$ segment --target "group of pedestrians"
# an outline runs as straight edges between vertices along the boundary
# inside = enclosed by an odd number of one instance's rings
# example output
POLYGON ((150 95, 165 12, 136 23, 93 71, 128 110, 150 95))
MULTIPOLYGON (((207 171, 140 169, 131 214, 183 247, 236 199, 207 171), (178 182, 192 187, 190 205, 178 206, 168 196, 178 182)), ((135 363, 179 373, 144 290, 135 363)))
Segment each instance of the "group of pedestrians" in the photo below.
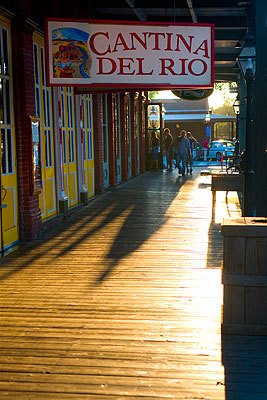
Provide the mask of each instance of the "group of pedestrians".
MULTIPOLYGON (((163 141, 166 153, 167 169, 172 171, 173 164, 173 160, 175 160, 175 166, 178 170, 178 173, 184 177, 186 173, 192 174, 193 170, 193 149, 194 143, 198 141, 195 139, 190 131, 187 132, 183 129, 178 136, 174 139, 171 133, 169 128, 165 128, 164 131, 163 141)), ((151 170, 158 170, 158 158, 160 146, 160 142, 155 131, 152 131, 151 136, 151 170)))
POLYGON ((198 141, 195 139, 190 131, 187 132, 183 129, 178 136, 174 140, 168 128, 164 128, 164 139, 166 152, 167 166, 167 170, 172 170, 173 158, 175 161, 175 165, 178 169, 178 173, 183 176, 187 173, 192 174, 193 170, 193 151, 194 143, 198 141))

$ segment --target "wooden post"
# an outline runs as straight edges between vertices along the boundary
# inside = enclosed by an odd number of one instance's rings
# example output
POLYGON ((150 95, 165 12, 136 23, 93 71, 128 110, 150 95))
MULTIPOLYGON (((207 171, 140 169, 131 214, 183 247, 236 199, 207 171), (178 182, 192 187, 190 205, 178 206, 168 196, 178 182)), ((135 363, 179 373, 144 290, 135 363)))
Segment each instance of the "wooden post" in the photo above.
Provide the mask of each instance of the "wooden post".
POLYGON ((229 219, 224 220, 222 224, 222 234, 224 238, 224 258, 223 273, 224 295, 223 323, 222 327, 223 333, 234 334, 238 334, 267 335, 267 315, 266 311, 267 299, 267 218, 245 217, 247 218, 229 219))

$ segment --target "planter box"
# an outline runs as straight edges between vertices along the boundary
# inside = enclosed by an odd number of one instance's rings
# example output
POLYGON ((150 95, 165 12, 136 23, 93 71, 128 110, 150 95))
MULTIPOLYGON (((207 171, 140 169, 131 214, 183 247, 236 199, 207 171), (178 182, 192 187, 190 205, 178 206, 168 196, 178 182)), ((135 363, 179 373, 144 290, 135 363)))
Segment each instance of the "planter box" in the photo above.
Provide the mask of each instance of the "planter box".
POLYGON ((224 304, 222 329, 223 333, 237 334, 267 335, 267 218, 244 217, 236 219, 227 219, 222 222, 222 233, 224 240, 223 278, 224 292, 224 304))
POLYGON ((243 188, 243 174, 235 173, 231 174, 227 174, 226 172, 224 173, 212 173, 211 184, 211 186, 213 202, 215 202, 216 198, 216 191, 237 191, 242 192, 243 188))

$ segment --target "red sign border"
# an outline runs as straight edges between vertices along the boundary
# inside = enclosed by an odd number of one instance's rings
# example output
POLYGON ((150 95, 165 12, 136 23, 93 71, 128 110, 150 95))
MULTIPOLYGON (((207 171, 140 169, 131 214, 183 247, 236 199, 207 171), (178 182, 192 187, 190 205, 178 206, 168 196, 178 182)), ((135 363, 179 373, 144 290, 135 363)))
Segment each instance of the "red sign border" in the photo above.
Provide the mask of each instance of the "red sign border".
POLYGON ((214 88, 214 37, 215 39, 214 30, 214 24, 210 23, 209 24, 203 23, 192 23, 162 22, 154 22, 116 20, 106 20, 84 19, 58 18, 45 18, 45 37, 46 67, 47 85, 53 87, 59 87, 64 86, 66 87, 83 88, 87 90, 82 90, 83 93, 87 93, 101 91, 102 93, 108 91, 108 92, 117 91, 142 91, 157 90, 188 89, 192 88, 206 89, 214 88), (48 24, 50 21, 57 22, 57 21, 68 22, 76 22, 96 24, 124 25, 165 26, 202 26, 211 28, 211 81, 210 85, 180 85, 176 87, 175 85, 149 84, 144 86, 137 84, 116 84, 112 85, 102 84, 79 84, 75 83, 71 84, 56 84, 50 82, 49 63, 48 24))

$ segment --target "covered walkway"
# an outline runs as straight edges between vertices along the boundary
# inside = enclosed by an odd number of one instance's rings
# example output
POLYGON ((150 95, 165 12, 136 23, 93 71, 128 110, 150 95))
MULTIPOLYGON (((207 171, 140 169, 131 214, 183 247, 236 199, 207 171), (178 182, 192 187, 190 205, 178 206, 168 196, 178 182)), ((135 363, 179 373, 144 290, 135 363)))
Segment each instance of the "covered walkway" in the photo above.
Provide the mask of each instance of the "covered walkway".
POLYGON ((223 304, 221 278, 222 257, 223 253, 220 226, 223 217, 240 215, 236 193, 218 193, 214 210, 208 177, 201 177, 196 167, 193 176, 182 178, 176 172, 147 173, 111 190, 68 218, 63 224, 39 240, 22 246, 14 253, 1 260, 1 378, 1 399, 20 400, 98 400, 167 399, 186 400, 267 400, 267 337, 227 336, 221 337, 221 313, 223 304))

